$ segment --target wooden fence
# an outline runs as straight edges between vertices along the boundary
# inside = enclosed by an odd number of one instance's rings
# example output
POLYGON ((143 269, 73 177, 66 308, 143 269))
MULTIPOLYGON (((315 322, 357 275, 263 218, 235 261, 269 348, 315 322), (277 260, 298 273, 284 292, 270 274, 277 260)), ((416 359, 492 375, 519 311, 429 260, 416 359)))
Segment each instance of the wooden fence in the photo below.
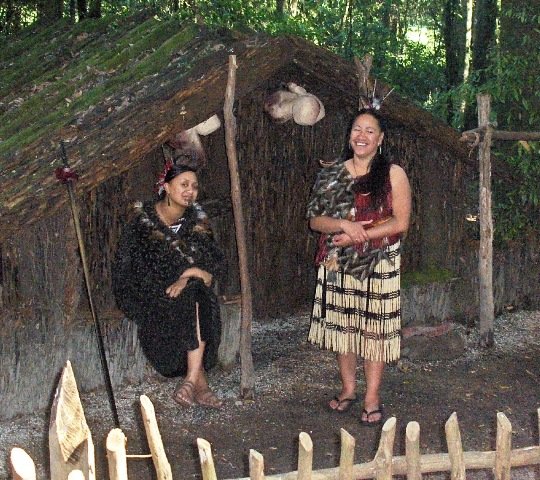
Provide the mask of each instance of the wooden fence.
MULTIPOLYGON (((264 471, 264 457, 258 452, 251 449, 249 457, 249 480, 341 480, 364 479, 391 480, 394 475, 406 476, 408 480, 420 480, 423 474, 449 471, 451 480, 465 480, 467 471, 482 469, 493 470, 493 478, 500 480, 510 480, 511 468, 540 465, 540 446, 512 449, 511 443, 512 427, 504 413, 497 413, 496 451, 463 451, 457 416, 454 412, 445 424, 448 453, 420 454, 420 425, 416 422, 410 422, 406 429, 405 456, 394 456, 393 452, 396 429, 396 417, 389 418, 383 425, 378 449, 374 458, 368 463, 354 464, 355 439, 345 430, 341 429, 341 449, 339 467, 317 470, 312 470, 313 446, 310 436, 302 431, 299 437, 298 470, 266 477, 264 471)), ((93 440, 84 415, 71 365, 67 362, 59 382, 52 408, 49 432, 50 476, 51 480, 96 480, 93 440)), ((127 460, 144 457, 153 460, 157 480, 172 480, 172 474, 157 423, 153 403, 144 394, 140 398, 142 415, 150 453, 139 455, 127 455, 126 450, 127 439, 121 429, 115 428, 108 435, 106 441, 107 456, 110 480, 128 480, 127 460)), ((30 456, 22 448, 13 448, 10 457, 13 480, 37 480, 36 467, 30 456)), ((203 480, 217 480, 211 447, 205 439, 197 439, 203 480)), ((538 422, 540 431, 540 409, 537 410, 538 422)))

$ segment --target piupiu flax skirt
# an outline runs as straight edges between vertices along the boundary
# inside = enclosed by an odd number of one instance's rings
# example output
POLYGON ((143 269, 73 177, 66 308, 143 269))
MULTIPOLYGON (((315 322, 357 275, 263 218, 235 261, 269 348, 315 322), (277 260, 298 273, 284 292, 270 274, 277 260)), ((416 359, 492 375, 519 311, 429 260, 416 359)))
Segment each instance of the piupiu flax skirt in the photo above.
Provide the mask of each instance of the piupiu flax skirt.
POLYGON ((360 281, 351 275, 340 272, 328 272, 324 266, 319 266, 315 296, 308 341, 323 349, 335 351, 339 353, 354 353, 368 360, 390 362, 399 359, 400 353, 401 319, 400 292, 400 257, 399 242, 386 248, 390 261, 381 259, 374 271, 365 281, 360 281))

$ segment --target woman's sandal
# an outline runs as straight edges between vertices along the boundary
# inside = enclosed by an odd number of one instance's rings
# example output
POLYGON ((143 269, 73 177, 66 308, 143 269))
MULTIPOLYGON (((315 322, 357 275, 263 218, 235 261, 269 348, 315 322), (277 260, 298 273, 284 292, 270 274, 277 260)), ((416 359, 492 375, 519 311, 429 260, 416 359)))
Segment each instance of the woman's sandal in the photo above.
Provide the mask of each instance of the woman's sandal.
POLYGON ((195 399, 198 404, 202 406, 216 409, 220 409, 223 405, 223 401, 218 398, 210 388, 209 388, 201 392, 196 393, 195 399))
POLYGON ((185 381, 178 385, 174 391, 173 398, 175 402, 182 406, 188 407, 192 407, 198 404, 195 399, 195 387, 193 383, 189 381, 185 381))
POLYGON ((361 425, 372 427, 379 425, 383 422, 384 414, 384 409, 382 404, 378 408, 369 412, 365 409, 362 410, 362 415, 360 421, 361 425), (370 421, 370 415, 380 415, 380 418, 376 420, 370 421), (367 416, 365 420, 362 418, 364 415, 367 416))
POLYGON ((350 398, 340 399, 337 395, 332 399, 338 403, 335 408, 330 407, 332 406, 327 407, 332 411, 340 414, 345 413, 359 400, 355 397, 356 398, 350 398))

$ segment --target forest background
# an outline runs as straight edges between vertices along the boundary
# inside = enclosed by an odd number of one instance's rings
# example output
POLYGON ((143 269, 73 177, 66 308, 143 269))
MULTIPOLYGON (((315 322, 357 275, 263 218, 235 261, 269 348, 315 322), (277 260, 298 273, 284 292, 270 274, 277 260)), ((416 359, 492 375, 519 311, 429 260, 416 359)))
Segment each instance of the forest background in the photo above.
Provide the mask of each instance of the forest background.
MULTIPOLYGON (((292 34, 305 38, 346 58, 373 56, 372 74, 458 130, 476 128, 476 95, 481 92, 492 95, 492 122, 499 130, 540 131, 540 0, 269 0, 265 1, 225 0, 0 0, 0 72, 10 68, 2 56, 3 46, 20 39, 31 37, 36 30, 46 28, 56 22, 91 22, 110 21, 110 16, 135 14, 142 9, 150 10, 158 17, 178 16, 181 20, 203 23, 209 28, 262 32, 273 35, 292 34)), ((495 232, 496 242, 502 243, 540 234, 540 146, 538 142, 495 143, 493 155, 504 167, 505 174, 493 179, 495 232)), ((9 107, 3 100, 10 94, 3 87, 0 76, 0 112, 9 107)))

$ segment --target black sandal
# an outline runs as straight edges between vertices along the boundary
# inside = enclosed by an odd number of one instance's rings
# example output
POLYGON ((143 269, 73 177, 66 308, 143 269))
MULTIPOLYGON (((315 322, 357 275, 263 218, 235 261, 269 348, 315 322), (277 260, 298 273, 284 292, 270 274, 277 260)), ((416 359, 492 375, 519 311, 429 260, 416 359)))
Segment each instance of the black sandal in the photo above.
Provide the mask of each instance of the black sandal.
POLYGON ((345 413, 351 408, 354 403, 358 402, 358 398, 350 398, 340 399, 337 395, 333 398, 337 403, 337 407, 333 408, 329 406, 328 408, 332 411, 340 414, 345 413))
POLYGON ((384 416, 384 409, 382 404, 378 408, 369 412, 365 409, 362 410, 362 415, 360 421, 361 425, 370 427, 374 427, 379 425, 383 422, 384 416), (370 416, 380 414, 379 420, 369 421, 370 416), (365 420, 362 418, 365 414, 366 418, 365 420))

